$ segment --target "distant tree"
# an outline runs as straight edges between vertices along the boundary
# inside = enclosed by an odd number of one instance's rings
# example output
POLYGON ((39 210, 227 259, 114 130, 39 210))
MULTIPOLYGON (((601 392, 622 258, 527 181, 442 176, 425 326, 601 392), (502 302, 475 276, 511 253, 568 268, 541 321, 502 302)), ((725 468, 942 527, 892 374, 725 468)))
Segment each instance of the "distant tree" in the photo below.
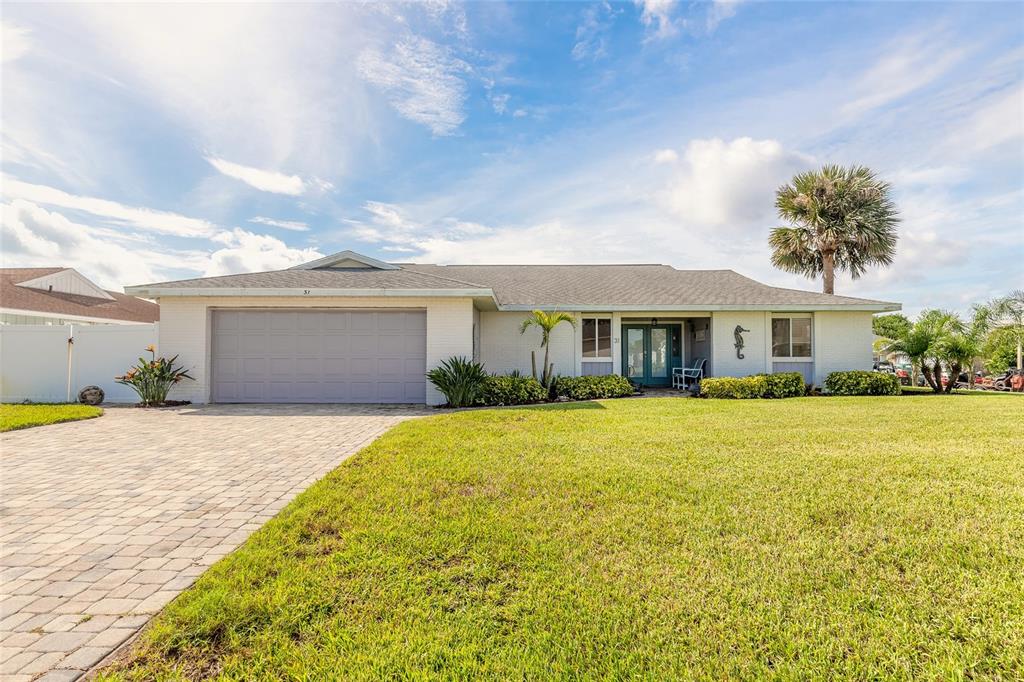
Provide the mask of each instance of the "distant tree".
POLYGON ((769 238, 773 265, 783 270, 813 278, 823 276, 823 293, 834 294, 835 270, 848 271, 855 280, 874 265, 890 266, 895 254, 897 239, 898 210, 890 196, 891 187, 866 167, 827 165, 818 170, 795 175, 791 183, 777 189, 776 206, 780 218, 790 222, 791 226, 773 228, 769 238))
POLYGON ((992 331, 985 337, 981 350, 981 355, 984 359, 986 369, 990 372, 1001 373, 1012 367, 1016 367, 1016 359, 1017 341, 1010 329, 997 329, 992 331))
MULTIPOLYGON (((519 333, 523 334, 530 328, 536 325, 542 332, 541 346, 544 350, 544 362, 540 379, 542 386, 549 387, 553 376, 553 366, 549 364, 550 334, 561 322, 566 322, 575 328, 576 320, 574 316, 568 313, 555 311, 551 313, 535 309, 521 324, 519 333)), ((538 380, 535 362, 533 362, 533 377, 538 380)))
POLYGON ((975 306, 975 323, 990 334, 1001 331, 1003 338, 1007 336, 1015 341, 1016 367, 1022 369, 1024 360, 1024 303, 1024 290, 1016 290, 1005 296, 994 299, 985 304, 975 306))
POLYGON ((905 316, 899 313, 891 314, 874 317, 872 323, 873 331, 874 335, 886 339, 898 339, 905 335, 912 325, 909 319, 905 316))

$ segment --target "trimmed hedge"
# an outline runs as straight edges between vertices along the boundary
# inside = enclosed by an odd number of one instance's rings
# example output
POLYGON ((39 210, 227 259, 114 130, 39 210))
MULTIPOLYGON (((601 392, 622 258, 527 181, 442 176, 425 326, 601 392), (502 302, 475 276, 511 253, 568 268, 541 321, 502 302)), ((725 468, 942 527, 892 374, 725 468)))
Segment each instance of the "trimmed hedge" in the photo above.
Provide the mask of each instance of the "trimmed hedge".
POLYGON ((584 400, 626 397, 634 394, 634 389, 629 380, 620 375, 604 375, 600 376, 558 377, 555 384, 555 393, 557 397, 575 400, 584 400))
POLYGON ((781 373, 760 375, 765 377, 767 384, 767 389, 762 397, 767 398, 775 398, 779 399, 793 397, 803 397, 806 393, 806 386, 803 375, 799 372, 785 372, 781 373))
POLYGON ((710 398, 727 399, 754 399, 763 397, 768 390, 768 382, 764 374, 740 378, 730 377, 714 377, 705 379, 700 382, 700 391, 702 396, 710 398))
POLYGON ((783 398, 804 396, 806 389, 802 375, 799 371, 774 374, 759 374, 741 378, 725 377, 714 377, 702 380, 700 384, 701 396, 710 398, 733 399, 783 398))
POLYGON ((842 371, 830 373, 825 382, 825 388, 828 393, 839 396, 871 396, 900 395, 901 389, 898 378, 893 374, 860 370, 842 371))
POLYGON ((488 406, 519 405, 543 402, 548 399, 548 391, 534 378, 527 376, 509 375, 505 376, 493 375, 487 377, 484 381, 480 404, 488 406))

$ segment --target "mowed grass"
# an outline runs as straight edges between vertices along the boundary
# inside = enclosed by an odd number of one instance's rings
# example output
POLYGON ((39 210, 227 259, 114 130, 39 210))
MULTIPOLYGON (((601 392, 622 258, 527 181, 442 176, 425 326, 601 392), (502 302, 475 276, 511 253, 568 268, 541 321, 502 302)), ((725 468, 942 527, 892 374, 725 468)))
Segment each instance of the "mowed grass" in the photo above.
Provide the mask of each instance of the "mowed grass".
POLYGON ((403 423, 311 488, 167 608, 120 663, 104 672, 104 679, 692 679, 1019 679, 1024 669, 1024 448, 1021 441, 1022 404, 1016 396, 935 396, 931 398, 811 398, 780 401, 631 400, 447 414, 403 423))
POLYGON ((74 404, 0 404, 0 432, 70 421, 92 418, 102 415, 102 409, 93 406, 74 404))

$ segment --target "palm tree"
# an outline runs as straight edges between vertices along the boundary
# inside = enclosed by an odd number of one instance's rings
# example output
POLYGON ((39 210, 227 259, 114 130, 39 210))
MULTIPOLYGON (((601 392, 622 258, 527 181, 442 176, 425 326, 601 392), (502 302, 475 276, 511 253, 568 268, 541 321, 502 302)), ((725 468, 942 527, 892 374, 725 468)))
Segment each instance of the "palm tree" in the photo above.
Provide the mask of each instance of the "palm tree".
POLYGON ((772 264, 780 269, 812 278, 823 276, 823 293, 834 294, 835 269, 848 271, 856 280, 872 265, 891 265, 897 242, 896 227, 899 221, 898 211, 890 196, 890 185, 876 177, 870 169, 860 166, 825 165, 820 171, 810 171, 796 175, 790 183, 777 189, 776 206, 780 218, 790 222, 793 226, 773 228, 768 242, 772 250, 772 264))
MULTIPOLYGON (((545 387, 549 387, 549 383, 553 375, 553 365, 549 365, 549 348, 550 336, 555 327, 562 322, 568 322, 574 329, 576 325, 576 320, 574 316, 568 313, 555 311, 549 313, 541 310, 534 310, 521 324, 520 333, 524 334, 530 327, 537 326, 541 331, 541 346, 544 350, 544 361, 541 382, 545 387)), ((533 378, 537 379, 535 359, 533 365, 533 378)))
POLYGON ((944 362, 951 373, 947 389, 955 384, 963 365, 972 362, 978 346, 971 333, 956 314, 941 310, 928 310, 923 312, 915 323, 901 332, 899 337, 888 346, 887 351, 906 355, 915 369, 915 376, 919 368, 927 383, 936 394, 944 390, 942 384, 942 370, 944 362))
POLYGON ((975 319, 978 326, 989 332, 1004 329, 1016 342, 1016 365, 1018 370, 1023 369, 1024 353, 1024 290, 1017 290, 1004 297, 997 298, 985 304, 975 307, 975 319))

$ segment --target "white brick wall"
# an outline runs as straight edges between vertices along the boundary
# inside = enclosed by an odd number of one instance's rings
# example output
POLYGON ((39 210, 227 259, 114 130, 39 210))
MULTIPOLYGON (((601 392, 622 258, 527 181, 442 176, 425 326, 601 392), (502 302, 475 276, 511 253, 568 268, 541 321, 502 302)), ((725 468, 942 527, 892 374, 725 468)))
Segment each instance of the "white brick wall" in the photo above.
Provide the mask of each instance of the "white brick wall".
MULTIPOLYGON (((504 374, 517 369, 528 376, 531 372, 531 351, 537 351, 537 374, 542 371, 543 353, 540 347, 541 333, 534 327, 520 335, 520 325, 529 314, 518 312, 484 312, 480 313, 481 335, 481 347, 480 358, 488 372, 504 374)), ((549 361, 554 363, 556 374, 575 375, 577 371, 575 332, 568 323, 561 323, 552 333, 549 361)))
POLYGON ((845 312, 819 311, 814 314, 815 384, 822 386, 829 372, 859 369, 869 371, 872 367, 872 343, 873 339, 872 324, 872 313, 857 311, 845 312))
POLYGON ((712 375, 740 377, 770 371, 769 358, 770 333, 767 321, 771 315, 757 311, 724 311, 712 313, 712 375), (749 331, 743 334, 745 345, 742 351, 744 359, 738 359, 735 347, 734 329, 738 324, 749 331))
MULTIPOLYGON (((179 362, 192 370, 195 381, 184 381, 172 391, 171 398, 205 404, 210 398, 209 367, 210 350, 209 335, 210 308, 322 307, 327 308, 392 308, 425 309, 427 314, 427 368, 431 368, 453 355, 472 356, 473 303, 471 298, 430 298, 368 297, 359 298, 289 297, 168 297, 161 299, 161 319, 158 344, 160 354, 167 356, 179 355, 179 362)), ((428 383, 427 388, 427 404, 440 404, 444 398, 428 383)))

